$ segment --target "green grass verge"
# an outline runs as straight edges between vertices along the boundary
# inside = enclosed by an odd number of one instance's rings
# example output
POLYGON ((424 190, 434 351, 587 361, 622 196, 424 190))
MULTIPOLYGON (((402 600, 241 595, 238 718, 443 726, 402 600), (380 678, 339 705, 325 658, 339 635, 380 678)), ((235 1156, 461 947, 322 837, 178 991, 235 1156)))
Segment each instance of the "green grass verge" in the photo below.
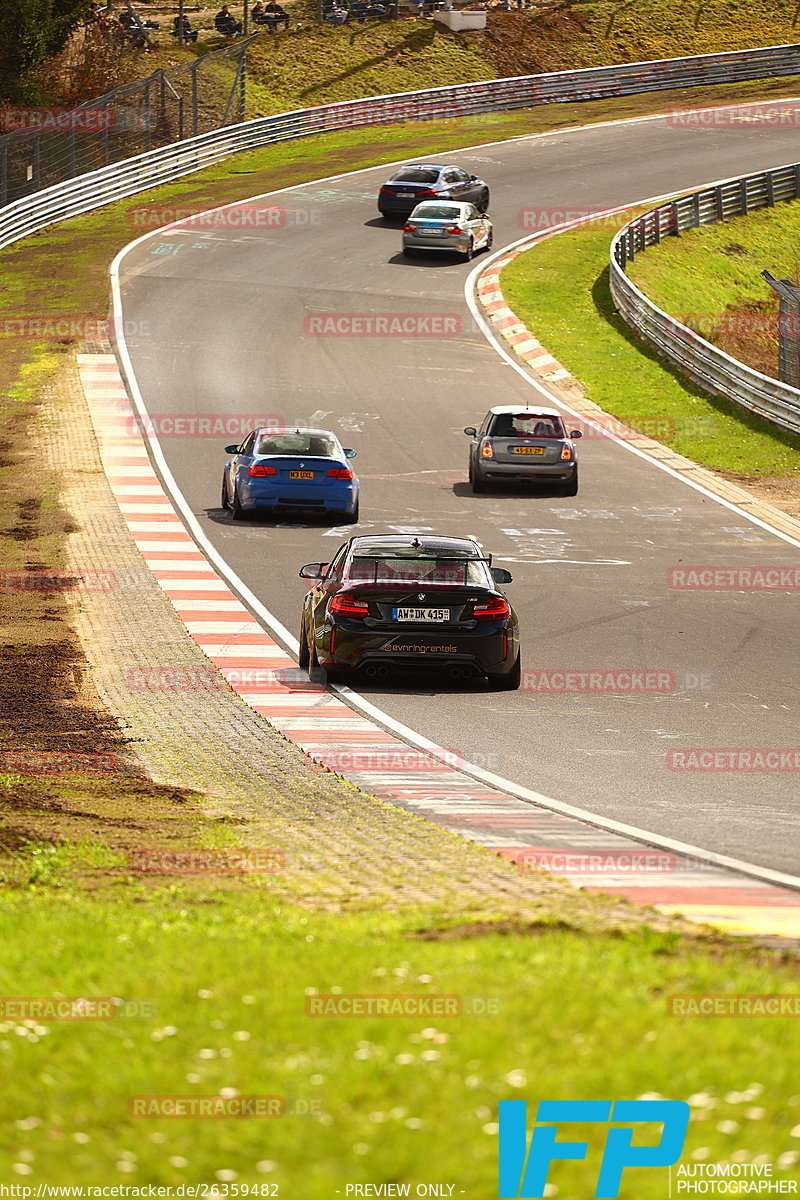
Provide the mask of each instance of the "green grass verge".
MULTIPOLYGON (((777 1019, 678 1019, 667 1015, 668 997, 677 993, 787 992, 797 983, 792 969, 738 948, 709 952, 686 947, 674 935, 582 936, 558 929, 453 931, 449 937, 415 936, 442 925, 431 913, 326 917, 277 908, 258 890, 182 899, 178 888, 135 906, 34 891, 24 897, 0 899, 0 993, 4 996, 110 996, 155 1006, 149 1015, 98 1022, 0 1020, 4 1105, 15 1145, 0 1156, 4 1178, 21 1183, 276 1183, 281 1197, 327 1200, 348 1182, 454 1182, 456 1193, 479 1200, 495 1194, 497 1101, 506 1097, 693 1097, 693 1115, 684 1155, 717 1159, 787 1156, 800 1112, 795 1070, 786 1049, 787 1022, 777 1019), (315 1102, 321 1117, 262 1120, 134 1119, 128 1112, 129 1097, 146 1095, 213 1096, 226 1090, 315 1102), (328 993, 481 997, 490 1000, 493 1016, 312 1018, 304 1012, 308 989, 328 993)), ((600 1133, 592 1134, 589 1161, 555 1168, 561 1196, 593 1195, 600 1133)), ((627 1177, 620 1200, 663 1200, 667 1173, 641 1170, 627 1177)), ((777 1176, 790 1177, 792 1159, 784 1157, 777 1176)))
POLYGON ((550 239, 515 259, 502 273, 502 289, 510 307, 579 381, 591 400, 622 421, 653 436, 689 458, 709 468, 751 476, 788 475, 800 468, 800 438, 784 433, 720 397, 709 398, 665 364, 639 340, 617 314, 610 294, 607 263, 612 231, 588 225, 550 239))

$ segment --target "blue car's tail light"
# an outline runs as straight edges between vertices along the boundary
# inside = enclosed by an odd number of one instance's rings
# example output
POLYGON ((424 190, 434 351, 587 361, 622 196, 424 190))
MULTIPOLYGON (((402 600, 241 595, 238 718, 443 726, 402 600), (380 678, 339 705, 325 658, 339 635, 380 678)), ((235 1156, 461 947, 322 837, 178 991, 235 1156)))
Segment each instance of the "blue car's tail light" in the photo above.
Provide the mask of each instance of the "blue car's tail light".
POLYGON ((331 468, 326 472, 326 476, 342 481, 352 480, 354 478, 354 474, 352 470, 348 468, 343 468, 331 468))
POLYGON ((267 464, 252 464, 248 469, 248 476, 253 477, 263 477, 277 475, 277 469, 267 464))

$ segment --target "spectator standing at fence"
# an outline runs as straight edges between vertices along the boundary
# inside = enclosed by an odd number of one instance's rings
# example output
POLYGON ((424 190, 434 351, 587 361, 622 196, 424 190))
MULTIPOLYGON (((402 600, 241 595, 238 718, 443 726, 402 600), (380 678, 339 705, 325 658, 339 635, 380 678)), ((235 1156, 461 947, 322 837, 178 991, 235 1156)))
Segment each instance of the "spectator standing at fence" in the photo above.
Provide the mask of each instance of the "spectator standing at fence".
POLYGON ((242 26, 229 11, 228 5, 224 5, 215 17, 215 27, 217 31, 225 36, 236 36, 242 33, 242 26))

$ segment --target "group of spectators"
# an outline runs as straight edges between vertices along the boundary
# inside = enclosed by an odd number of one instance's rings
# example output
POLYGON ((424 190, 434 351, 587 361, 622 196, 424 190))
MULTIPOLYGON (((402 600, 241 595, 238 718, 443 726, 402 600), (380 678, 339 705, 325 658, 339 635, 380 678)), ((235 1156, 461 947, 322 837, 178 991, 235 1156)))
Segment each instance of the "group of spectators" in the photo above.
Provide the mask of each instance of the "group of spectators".
POLYGON ((115 20, 113 13, 105 6, 101 6, 96 0, 92 0, 84 25, 101 33, 110 41, 121 39, 138 48, 149 51, 149 41, 150 31, 159 29, 158 23, 149 20, 142 21, 126 7, 115 20))
POLYGON ((356 21, 362 24, 368 19, 387 20, 397 16, 397 3, 393 0, 324 0, 323 7, 323 20, 337 26, 356 21))

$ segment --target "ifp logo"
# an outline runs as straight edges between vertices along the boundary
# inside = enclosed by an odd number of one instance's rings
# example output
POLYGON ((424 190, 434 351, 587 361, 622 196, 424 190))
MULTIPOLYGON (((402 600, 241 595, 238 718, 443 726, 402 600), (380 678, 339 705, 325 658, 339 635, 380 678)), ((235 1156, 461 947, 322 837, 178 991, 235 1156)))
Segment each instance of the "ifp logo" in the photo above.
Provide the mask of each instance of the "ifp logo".
POLYGON ((560 1123, 581 1122, 614 1124, 607 1132, 594 1198, 613 1198, 618 1196, 624 1170, 628 1167, 664 1167, 674 1164, 682 1153, 690 1115, 689 1105, 683 1101, 655 1100, 621 1101, 542 1101, 537 1105, 536 1120, 528 1147, 526 1120, 526 1101, 512 1100, 499 1102, 499 1197, 503 1200, 543 1198, 551 1162, 559 1160, 580 1160, 587 1157, 588 1141, 556 1141, 560 1123), (635 1126, 642 1123, 654 1123, 663 1125, 660 1140, 654 1145, 633 1145, 635 1126))

